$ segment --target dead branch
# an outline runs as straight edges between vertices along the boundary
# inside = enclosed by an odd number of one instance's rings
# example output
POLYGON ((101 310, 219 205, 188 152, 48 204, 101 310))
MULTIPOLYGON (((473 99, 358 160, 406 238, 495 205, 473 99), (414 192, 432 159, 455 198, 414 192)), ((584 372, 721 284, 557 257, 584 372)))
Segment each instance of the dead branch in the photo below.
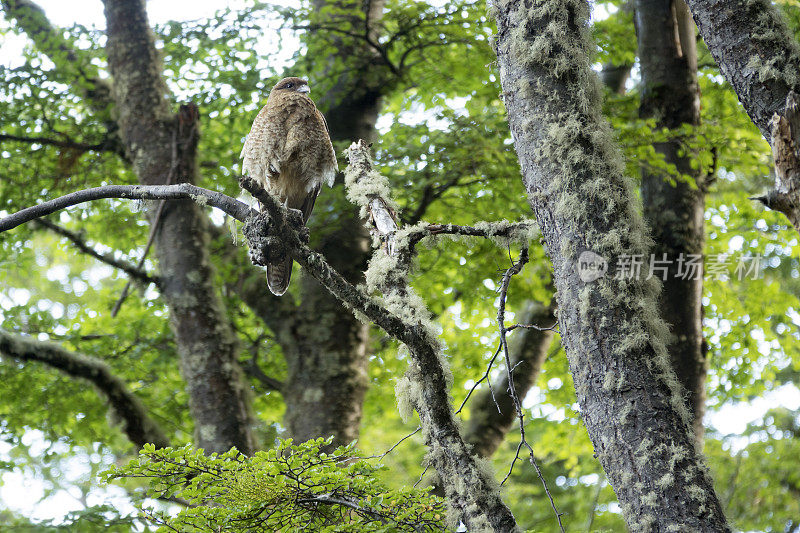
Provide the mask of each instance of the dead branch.
POLYGON ((250 216, 256 214, 249 206, 224 194, 184 183, 176 185, 157 185, 153 186, 137 185, 112 185, 81 190, 23 209, 0 220, 0 233, 7 231, 27 222, 43 217, 66 208, 82 203, 101 199, 118 198, 141 200, 179 200, 190 199, 201 205, 208 205, 219 209, 236 219, 243 222, 250 216))
POLYGON ((543 486, 557 519, 561 533, 565 532, 561 519, 562 514, 558 511, 543 475, 536 460, 533 449, 526 439, 524 424, 524 415, 521 402, 517 393, 514 381, 514 368, 508 347, 507 336, 508 330, 505 325, 505 310, 508 290, 512 277, 520 272, 528 260, 528 248, 523 248, 520 254, 519 260, 506 270, 501 283, 499 303, 497 316, 500 339, 500 344, 505 359, 508 384, 508 392, 512 399, 517 417, 519 421, 520 441, 508 472, 501 484, 505 483, 510 476, 523 446, 528 449, 530 462, 534 468, 543 486))

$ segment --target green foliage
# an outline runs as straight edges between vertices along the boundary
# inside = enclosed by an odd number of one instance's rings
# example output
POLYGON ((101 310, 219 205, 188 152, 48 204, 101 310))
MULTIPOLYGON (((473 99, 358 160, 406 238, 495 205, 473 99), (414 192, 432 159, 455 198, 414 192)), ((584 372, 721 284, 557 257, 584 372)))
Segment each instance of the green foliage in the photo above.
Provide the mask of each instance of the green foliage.
MULTIPOLYGON (((322 504, 318 516, 291 506, 291 478, 269 478, 291 465, 304 464, 303 479, 319 484, 316 497, 337 486, 363 490, 363 509, 378 510, 397 497, 441 525, 441 503, 408 488, 421 478, 426 447, 419 435, 406 440, 376 466, 366 462, 338 465, 300 445, 271 449, 283 429, 283 398, 251 378, 256 426, 264 451, 245 461, 232 456, 205 457, 185 444, 191 442, 193 428, 166 306, 154 287, 135 287, 115 319, 109 314, 128 278, 78 252, 66 241, 30 224, 0 235, 0 318, 4 329, 49 339, 106 362, 141 399, 175 444, 171 450, 146 450, 136 464, 156 495, 168 490, 202 505, 176 517, 153 512, 179 530, 245 516, 266 504, 281 507, 272 518, 301 512, 320 523, 340 508, 322 504), (221 476, 191 470, 202 467, 221 476)), ((490 39, 494 27, 485 2, 452 0, 437 3, 389 0, 383 20, 375 28, 387 56, 370 55, 371 68, 354 73, 367 86, 376 79, 386 80, 375 162, 390 181, 402 222, 471 223, 478 220, 523 219, 531 216, 508 129, 490 39)), ((707 255, 746 252, 765 255, 761 279, 706 279, 705 322, 711 369, 707 393, 710 413, 780 387, 800 385, 800 267, 797 235, 782 217, 747 200, 771 186, 769 150, 700 42, 702 127, 666 132, 639 118, 636 72, 626 95, 607 95, 603 108, 624 151, 628 177, 637 179, 642 165, 682 179, 652 148, 652 143, 673 138, 687 139, 686 150, 697 154, 697 165, 718 177, 707 197, 707 255)), ((212 18, 162 24, 155 29, 175 104, 189 99, 201 108, 200 184, 236 197, 240 144, 273 82, 286 72, 311 77, 314 99, 326 95, 360 57, 364 17, 351 11, 355 1, 315 12, 308 1, 292 10, 254 2, 242 11, 224 10, 212 18)), ((94 389, 41 365, 3 360, 0 370, 3 439, 16 450, 2 469, 32 471, 51 482, 70 460, 92 449, 124 461, 133 451, 94 389), (41 452, 24 444, 33 428, 58 445, 41 452)), ((516 253, 479 240, 453 242, 443 239, 421 249, 412 284, 436 317, 454 378, 453 393, 456 408, 483 373, 497 346, 496 291, 502 271, 516 253)), ((625 530, 612 489, 605 482, 582 423, 565 354, 556 341, 532 392, 525 399, 528 435, 569 530, 625 530)), ((767 416, 738 441, 712 432, 705 443, 710 465, 732 522, 742 530, 791 530, 798 515, 796 482, 787 466, 798 454, 798 436, 784 416, 767 416)), ((30 43, 19 65, 0 67, 0 119, 2 134, 98 144, 109 135, 109 114, 90 107, 66 57, 49 60, 30 43)), ((126 161, 118 153, 3 140, 0 146, 0 211, 14 211, 45 198, 108 183, 135 183, 126 161)), ((408 364, 396 344, 374 330, 359 447, 372 453, 385 451, 415 429, 417 421, 401 422, 395 403, 394 385, 408 364)), ((225 252, 231 236, 218 225, 211 251, 226 308, 241 342, 241 361, 276 379, 284 380, 287 366, 270 330, 234 293, 248 261, 243 247, 235 258, 225 252)), ((139 204, 105 200, 75 207, 54 219, 100 248, 134 264, 141 257, 149 228, 139 204)), ((633 64, 636 49, 632 16, 620 0, 597 1, 612 16, 591 22, 600 63, 633 64)), ((528 465, 518 462, 504 493, 523 529, 552 532, 554 519, 539 481, 528 465)), ((541 245, 531 242, 531 261, 511 283, 508 312, 521 311, 527 299, 551 301, 550 264, 541 245)), ((101 31, 77 25, 61 31, 80 52, 78 64, 103 77, 107 69, 101 31)), ((337 189, 322 195, 311 221, 312 244, 335 230, 342 212, 355 209, 337 189)), ((62 523, 36 524, 3 510, 0 523, 84 531, 112 518, 108 511, 92 506, 62 523)), ((492 460, 497 472, 506 473, 519 441, 513 430, 492 460)), ((800 11, 794 1, 779 2, 795 32, 800 26, 800 11)), ((113 481, 136 493, 136 478, 113 481)), ((350 507, 347 520, 369 520, 350 507)), ((129 532, 134 526, 121 520, 113 528, 129 532)), ((3 36, 22 32, 3 22, 3 36)), ((144 266, 153 273, 158 267, 151 255, 144 266)), ((403 527, 371 520, 369 527, 403 527)), ((84 479, 86 492, 97 491, 96 484, 84 479)), ((134 475, 131 465, 117 472, 134 475)), ((491 376, 506 369, 496 363, 491 376)), ((468 420, 470 401, 461 414, 468 420)))
POLYGON ((147 496, 185 501, 188 506, 174 516, 152 509, 144 510, 145 515, 162 530, 224 532, 251 531, 258 532, 314 530, 323 532, 350 531, 396 532, 403 531, 444 531, 444 508, 442 500, 428 494, 426 490, 410 488, 389 489, 377 479, 376 473, 385 468, 365 458, 358 458, 355 443, 338 448, 329 454, 320 450, 333 440, 319 438, 294 446, 291 440, 280 440, 275 448, 244 458, 235 448, 224 454, 206 456, 202 450, 190 447, 156 449, 150 445, 144 446, 138 457, 124 467, 111 469, 103 475, 107 481, 123 478, 143 478, 149 482, 147 496))

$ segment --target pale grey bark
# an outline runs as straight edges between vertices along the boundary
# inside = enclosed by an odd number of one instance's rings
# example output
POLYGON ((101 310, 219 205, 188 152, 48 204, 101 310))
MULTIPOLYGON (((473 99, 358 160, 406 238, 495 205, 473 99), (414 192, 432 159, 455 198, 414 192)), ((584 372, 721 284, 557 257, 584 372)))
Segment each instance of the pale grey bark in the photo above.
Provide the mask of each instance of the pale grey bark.
POLYGON ((621 257, 649 253, 649 245, 630 181, 624 177, 622 160, 600 108, 600 84, 589 63, 594 47, 588 25, 589 7, 585 0, 556 0, 524 1, 500 0, 493 6, 498 28, 496 47, 504 100, 528 198, 541 229, 547 251, 553 263, 557 295, 559 328, 570 365, 581 413, 598 458, 616 492, 629 528, 634 531, 729 531, 711 480, 696 449, 687 411, 665 347, 668 332, 657 311, 658 286, 639 277, 617 279, 613 275, 621 257), (592 281, 583 281, 579 273, 578 257, 589 250, 609 260, 611 274, 592 281))
MULTIPOLYGON (((706 347, 702 329, 703 272, 682 280, 679 259, 703 255, 705 239, 704 215, 707 175, 702 168, 691 168, 698 155, 687 149, 688 137, 681 138, 654 144, 656 153, 663 155, 665 163, 674 165, 683 178, 649 168, 643 168, 641 189, 645 215, 655 242, 652 251, 657 261, 665 257, 670 261, 659 302, 662 317, 670 327, 672 335, 667 347, 673 368, 687 396, 687 400, 699 449, 703 441, 703 414, 705 410, 705 379, 707 371, 706 347)), ((641 86, 640 117, 655 119, 657 128, 677 129, 683 125, 699 126, 700 122, 700 97, 697 76, 697 56, 694 24, 684 0, 635 0, 635 16, 642 81, 641 86)))

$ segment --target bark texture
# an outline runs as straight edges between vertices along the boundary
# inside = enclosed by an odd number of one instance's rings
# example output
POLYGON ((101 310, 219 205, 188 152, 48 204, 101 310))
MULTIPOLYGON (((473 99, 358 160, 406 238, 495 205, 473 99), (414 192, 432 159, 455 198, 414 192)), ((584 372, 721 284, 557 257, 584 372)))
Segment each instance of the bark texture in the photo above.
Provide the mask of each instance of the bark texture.
POLYGON ((769 0, 687 0, 688 4, 703 38, 726 79, 730 82, 751 119, 760 130, 765 139, 771 140, 770 122, 774 114, 782 112, 790 89, 797 89, 800 84, 800 47, 791 31, 787 26, 775 4, 769 0))
POLYGON ((763 196, 756 198, 769 208, 779 211, 785 214, 796 230, 800 232, 800 100, 794 91, 790 91, 786 103, 785 109, 782 114, 775 114, 771 122, 772 137, 771 139, 773 158, 775 162, 775 187, 763 196))
MULTIPOLYGON (((182 373, 187 385, 191 413, 194 420, 197 445, 209 452, 223 452, 234 446, 247 455, 253 451, 247 393, 237 361, 238 344, 213 281, 213 271, 208 255, 208 238, 207 220, 198 206, 189 200, 165 203, 160 219, 151 211, 151 223, 159 224, 154 247, 159 261, 162 293, 170 309, 170 321, 176 337, 182 373)), ((140 183, 151 185, 174 182, 194 183, 196 176, 196 150, 198 138, 198 109, 193 105, 182 106, 178 114, 171 113, 166 97, 168 93, 161 74, 162 67, 147 20, 144 0, 105 0, 108 61, 114 81, 113 91, 120 135, 140 183)))
MULTIPOLYGON (((471 445, 473 452, 483 457, 490 457, 502 443, 505 437, 517 419, 513 401, 508 392, 508 375, 504 372, 499 378, 493 381, 492 388, 496 393, 494 399, 489 389, 484 389, 477 393, 469 408, 471 413, 463 439, 471 445)), ((514 332, 510 345, 511 361, 514 366, 514 382, 518 397, 522 398, 535 383, 540 373, 555 333, 551 330, 543 331, 535 329, 522 329, 514 332)), ((549 327, 555 323, 554 311, 538 302, 530 301, 518 318, 518 323, 549 327)))
MULTIPOLYGON (((686 394, 696 438, 701 450, 703 440, 703 415, 705 408, 705 379, 707 372, 707 351, 702 330, 702 304, 703 286, 702 271, 681 280, 681 269, 687 269, 678 259, 703 255, 705 241, 704 218, 706 176, 702 169, 690 166, 695 155, 685 147, 686 137, 654 144, 655 151, 663 156, 666 163, 674 165, 681 178, 662 172, 643 169, 641 190, 645 217, 650 227, 655 244, 652 251, 656 260, 666 259, 670 261, 659 302, 662 317, 670 327, 672 335, 667 347, 673 368, 686 394)), ((635 18, 642 79, 641 88, 640 117, 655 119, 657 128, 676 129, 683 125, 699 126, 700 120, 700 97, 697 79, 697 57, 694 24, 684 0, 635 0, 635 18)))
POLYGON ((597 455, 617 495, 631 531, 729 531, 728 526, 711 481, 696 450, 687 411, 666 351, 667 329, 657 313, 658 284, 640 279, 607 275, 593 281, 582 281, 578 267, 579 255, 590 251, 609 260, 611 274, 621 257, 648 253, 650 244, 630 183, 624 176, 621 157, 601 110, 600 83, 590 66, 594 47, 588 25, 589 7, 585 0, 503 0, 494 4, 498 30, 496 46, 505 103, 528 198, 540 226, 553 266, 559 312, 558 322, 585 423, 597 455))

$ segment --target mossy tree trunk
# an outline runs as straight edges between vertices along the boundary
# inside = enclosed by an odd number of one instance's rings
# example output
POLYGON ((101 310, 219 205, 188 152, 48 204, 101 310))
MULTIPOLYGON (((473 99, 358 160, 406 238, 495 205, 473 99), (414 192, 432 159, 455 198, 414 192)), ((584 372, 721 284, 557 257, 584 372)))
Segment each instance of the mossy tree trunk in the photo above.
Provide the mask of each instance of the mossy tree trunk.
POLYGON ((686 0, 702 36, 725 78, 730 82, 751 119, 767 140, 771 140, 770 122, 774 114, 783 111, 789 91, 800 87, 800 46, 772 0, 686 0))
POLYGON ((800 128, 787 128, 787 118, 796 116, 796 95, 800 88, 800 45, 783 18, 777 5, 769 0, 687 0, 701 34, 724 76, 731 84, 744 108, 765 139, 772 145, 776 166, 776 182, 773 189, 756 198, 767 207, 785 214, 796 230, 800 231, 800 188, 795 172, 785 173, 787 161, 794 168, 797 156, 792 146, 800 146, 800 128))
POLYGON ((553 266, 558 306, 558 321, 584 421, 598 457, 616 493, 631 531, 726 531, 730 530, 709 476, 696 449, 688 413, 666 351, 668 330, 657 314, 658 285, 634 276, 614 276, 620 258, 649 253, 645 227, 629 180, 624 177, 622 158, 601 112, 600 83, 590 66, 594 48, 588 24, 589 6, 585 0, 501 0, 494 7, 498 30, 496 45, 504 99, 529 201, 538 221, 553 266), (578 257, 589 250, 609 260, 609 274, 593 281, 583 281, 578 270, 578 257))
MULTIPOLYGON (((170 321, 175 334, 182 372, 188 391, 190 408, 195 424, 196 444, 209 452, 223 452, 234 446, 246 454, 253 451, 246 389, 237 360, 239 347, 216 287, 213 283, 213 271, 208 253, 208 221, 198 206, 190 201, 165 203, 159 222, 155 209, 150 212, 151 223, 159 224, 154 243, 162 281, 161 290, 170 310, 170 321)), ((168 181, 193 183, 196 179, 196 150, 198 138, 198 109, 192 105, 182 106, 179 114, 172 113, 167 98, 168 92, 162 77, 162 67, 147 19, 144 0, 105 0, 108 62, 114 81, 113 92, 120 136, 140 183, 151 185, 168 181)))
MULTIPOLYGON (((650 226, 655 244, 652 252, 656 261, 666 258, 669 262, 659 302, 662 316, 670 327, 672 335, 667 347, 673 368, 685 391, 698 445, 702 450, 705 397, 705 379, 707 371, 706 348, 702 330, 703 271, 689 272, 681 259, 699 258, 703 253, 705 239, 704 222, 706 175, 703 169, 692 163, 696 156, 686 146, 692 139, 677 137, 669 141, 656 143, 654 149, 681 174, 680 178, 655 170, 643 169, 641 190, 645 217, 650 226)), ((642 81, 641 86, 640 117, 656 119, 656 127, 674 130, 684 125, 698 126, 700 122, 700 97, 697 79, 697 56, 694 24, 684 0, 635 0, 635 16, 642 81)))

